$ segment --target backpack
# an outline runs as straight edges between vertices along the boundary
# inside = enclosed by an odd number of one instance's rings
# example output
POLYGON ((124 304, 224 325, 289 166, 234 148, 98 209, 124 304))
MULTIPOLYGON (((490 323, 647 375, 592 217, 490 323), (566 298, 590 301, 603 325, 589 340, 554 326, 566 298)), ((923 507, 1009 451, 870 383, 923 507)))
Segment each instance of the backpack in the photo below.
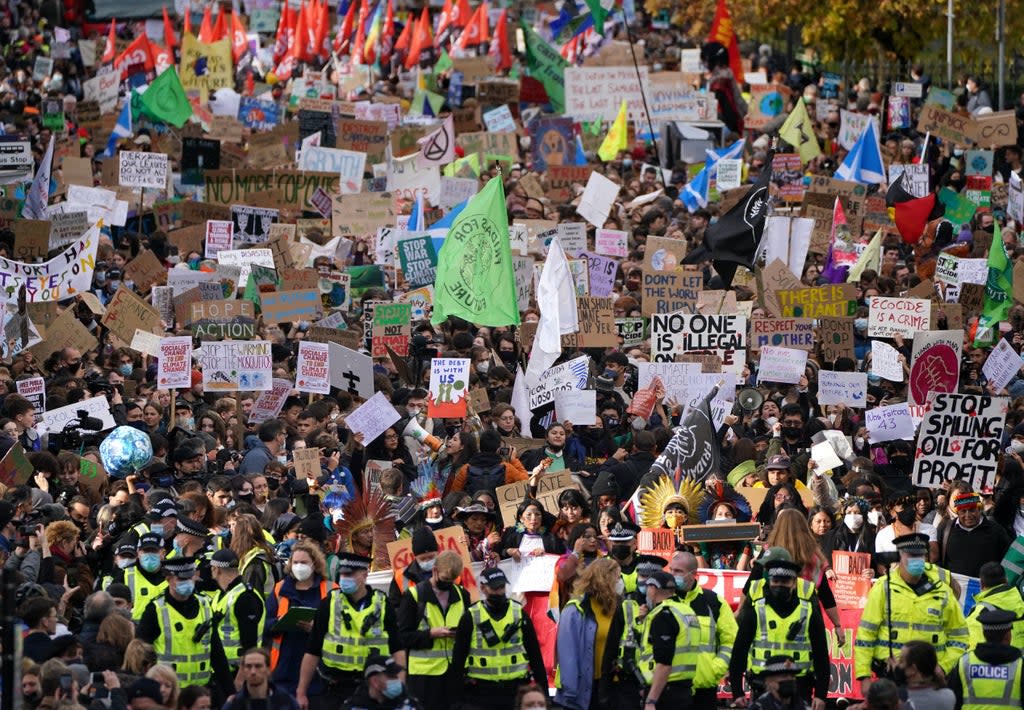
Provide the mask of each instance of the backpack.
POLYGON ((496 488, 505 484, 506 471, 504 462, 500 462, 491 467, 481 467, 470 465, 467 470, 466 489, 473 492, 481 490, 487 490, 493 492, 496 488))

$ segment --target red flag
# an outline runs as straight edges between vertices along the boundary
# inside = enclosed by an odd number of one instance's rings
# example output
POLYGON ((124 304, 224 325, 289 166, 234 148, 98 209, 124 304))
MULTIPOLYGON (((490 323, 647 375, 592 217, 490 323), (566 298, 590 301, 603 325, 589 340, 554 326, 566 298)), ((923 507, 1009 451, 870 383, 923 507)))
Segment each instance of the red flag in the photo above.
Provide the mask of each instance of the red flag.
POLYGON ((471 20, 466 26, 453 45, 456 49, 463 50, 480 45, 487 40, 487 3, 482 3, 475 11, 471 20))
POLYGON ((383 68, 389 64, 395 41, 394 34, 394 17, 392 0, 387 0, 385 19, 380 38, 380 63, 383 68))
POLYGON ((563 46, 560 51, 562 57, 567 61, 571 63, 575 61, 580 35, 576 35, 563 46))
POLYGON ((287 53, 289 48, 288 39, 290 14, 283 8, 279 18, 279 23, 277 28, 273 56, 275 64, 279 63, 287 53))
POLYGON ((737 82, 741 83, 745 80, 739 51, 738 40, 729 11, 726 5, 726 0, 718 0, 715 14, 708 38, 708 42, 718 42, 728 49, 730 68, 737 82))
POLYGON ((111 22, 109 30, 105 49, 101 59, 101 63, 109 63, 114 61, 116 54, 116 17, 111 22))
POLYGON ((164 38, 167 48, 173 52, 174 48, 178 45, 174 33, 173 26, 168 15, 166 6, 163 6, 162 10, 163 16, 164 38))
POLYGON ((306 34, 304 38, 304 54, 307 61, 311 61, 316 57, 318 50, 315 40, 319 10, 315 0, 308 5, 304 6, 302 11, 305 15, 305 22, 306 34))
POLYGON ((457 11, 453 7, 452 0, 445 0, 439 19, 437 30, 437 35, 440 37, 444 32, 452 23, 454 15, 457 11))
POLYGON ((395 51, 403 51, 408 49, 410 45, 412 35, 415 33, 415 18, 410 16, 403 26, 403 30, 399 35, 394 47, 395 51))
POLYGON ((489 49, 489 55, 492 59, 496 59, 496 70, 508 70, 512 65, 510 48, 508 34, 508 27, 507 10, 503 9, 500 14, 496 23, 493 34, 493 39, 490 44, 489 49))
POLYGON ((141 64, 146 72, 155 70, 155 63, 153 53, 147 36, 143 33, 137 36, 136 38, 114 62, 115 67, 121 70, 122 80, 127 79, 129 69, 141 64))
POLYGON ((340 55, 344 54, 350 42, 351 35, 355 20, 357 7, 355 0, 351 0, 341 28, 335 37, 333 48, 335 53, 340 55))
POLYGON ((894 221, 904 242, 910 244, 916 244, 924 233, 935 205, 936 196, 933 192, 923 197, 894 203, 894 221))
POLYGON ((358 18, 356 25, 356 32, 351 55, 353 63, 358 64, 363 63, 366 36, 365 29, 367 17, 369 10, 367 0, 362 0, 359 11, 358 18))
POLYGON ((228 36, 227 20, 226 19, 225 13, 222 8, 218 13, 218 14, 213 33, 214 37, 214 41, 218 41, 228 36))
POLYGON ((214 36, 213 23, 211 15, 211 9, 209 5, 207 5, 204 10, 198 37, 198 41, 202 43, 210 43, 214 41, 214 36))
POLYGON ((246 35, 246 31, 244 25, 233 8, 231 15, 231 35, 232 53, 233 61, 237 64, 248 50, 248 41, 246 35))
POLYGON ((455 12, 452 18, 451 22, 455 27, 464 28, 469 24, 472 13, 467 0, 456 0, 455 12))
POLYGON ((428 8, 424 5, 419 22, 417 24, 415 34, 412 36, 408 55, 404 63, 405 69, 411 69, 416 66, 419 62, 421 52, 427 47, 431 47, 433 43, 428 8))
POLYGON ((173 50, 162 46, 150 40, 150 48, 155 65, 156 73, 158 75, 168 68, 175 65, 173 50))
POLYGON ((297 14, 297 21, 294 27, 294 32, 289 43, 296 62, 306 62, 312 58, 308 55, 308 46, 309 46, 305 7, 304 4, 297 14))

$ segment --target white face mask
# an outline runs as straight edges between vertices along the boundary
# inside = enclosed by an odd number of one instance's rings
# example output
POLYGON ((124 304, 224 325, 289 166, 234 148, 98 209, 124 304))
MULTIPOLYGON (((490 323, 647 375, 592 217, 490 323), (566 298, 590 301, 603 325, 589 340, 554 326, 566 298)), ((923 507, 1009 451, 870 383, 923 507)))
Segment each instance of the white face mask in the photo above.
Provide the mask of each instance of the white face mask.
POLYGON ((302 563, 296 563, 291 566, 293 576, 299 581, 306 581, 313 575, 313 569, 311 565, 302 563))
POLYGON ((869 523, 875 526, 879 525, 881 520, 881 516, 880 512, 875 510, 870 510, 867 515, 867 519, 869 523))
POLYGON ((1024 441, 1014 439, 1009 442, 1011 450, 1015 453, 1019 455, 1024 453, 1024 441))
POLYGON ((625 590, 625 586, 624 582, 621 577, 617 580, 615 589, 618 596, 624 596, 625 590))
POLYGON ((778 423, 778 418, 773 416, 770 416, 765 420, 769 427, 774 427, 775 424, 778 423))
POLYGON ((428 516, 425 521, 429 524, 439 524, 442 520, 442 516, 428 516))
POLYGON ((858 513, 849 513, 844 516, 844 524, 852 531, 857 531, 863 526, 863 516, 858 513))

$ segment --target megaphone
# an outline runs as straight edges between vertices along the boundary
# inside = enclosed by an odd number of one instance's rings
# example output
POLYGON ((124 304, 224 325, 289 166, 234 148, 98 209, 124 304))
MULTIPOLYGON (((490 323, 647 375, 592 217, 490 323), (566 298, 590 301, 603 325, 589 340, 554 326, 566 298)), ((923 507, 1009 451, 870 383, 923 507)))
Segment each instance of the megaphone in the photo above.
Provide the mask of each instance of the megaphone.
POLYGON ((439 450, 442 444, 442 441, 425 430, 420 424, 417 418, 413 417, 409 421, 403 431, 403 436, 407 436, 411 437, 424 446, 428 447, 435 452, 439 450))
POLYGON ((755 388, 744 388, 737 393, 737 401, 744 411, 752 412, 758 409, 764 401, 764 396, 760 391, 755 388))

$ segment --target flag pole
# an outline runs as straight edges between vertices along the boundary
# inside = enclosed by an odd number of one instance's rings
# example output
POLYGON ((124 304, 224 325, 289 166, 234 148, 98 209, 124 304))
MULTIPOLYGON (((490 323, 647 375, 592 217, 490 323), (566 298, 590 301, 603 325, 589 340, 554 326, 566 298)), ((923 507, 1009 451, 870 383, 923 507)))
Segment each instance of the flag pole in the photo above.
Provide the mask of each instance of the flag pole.
POLYGON ((659 177, 665 190, 668 186, 665 177, 656 133, 654 131, 645 91, 639 70, 638 64, 635 51, 635 43, 632 31, 628 20, 623 12, 623 21, 626 28, 627 35, 630 46, 631 55, 635 70, 645 113, 647 118, 648 127, 651 134, 659 169, 659 177))

